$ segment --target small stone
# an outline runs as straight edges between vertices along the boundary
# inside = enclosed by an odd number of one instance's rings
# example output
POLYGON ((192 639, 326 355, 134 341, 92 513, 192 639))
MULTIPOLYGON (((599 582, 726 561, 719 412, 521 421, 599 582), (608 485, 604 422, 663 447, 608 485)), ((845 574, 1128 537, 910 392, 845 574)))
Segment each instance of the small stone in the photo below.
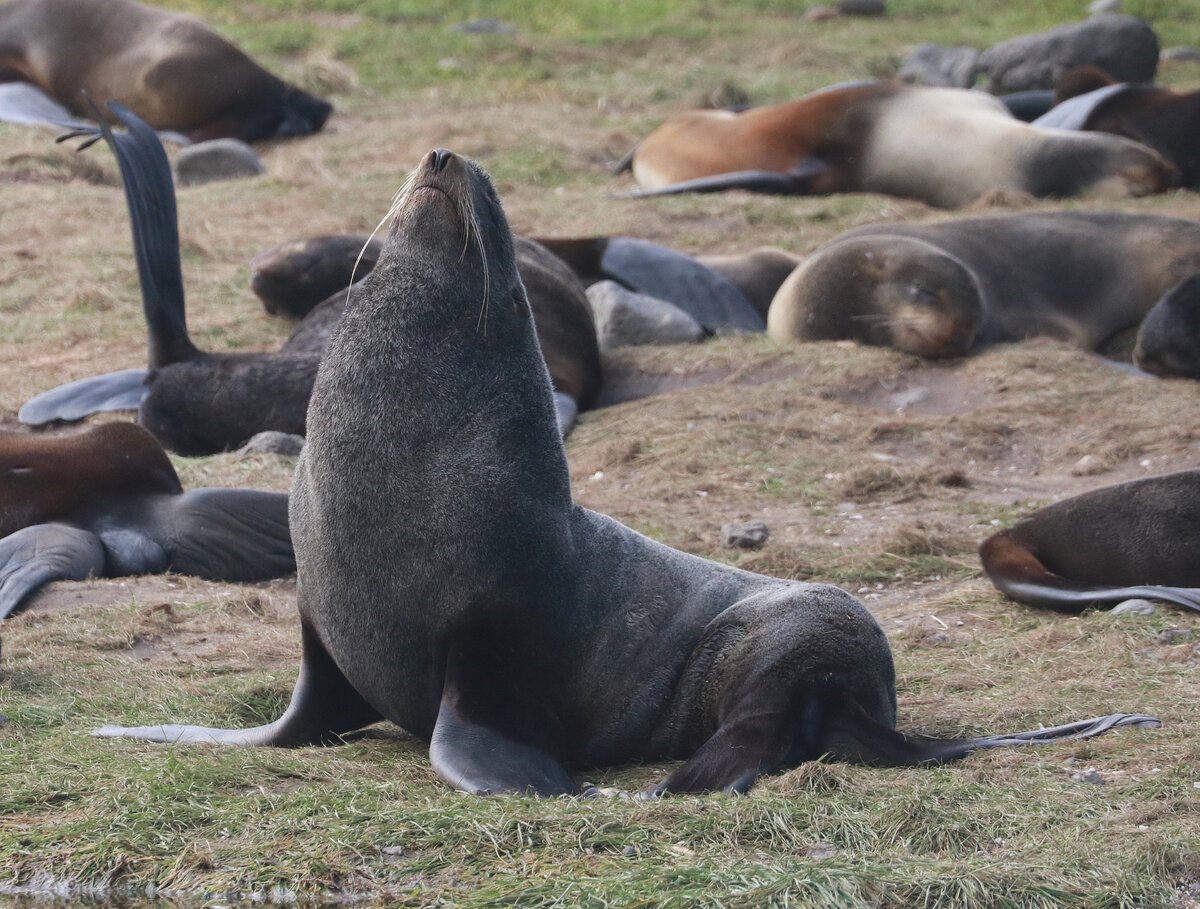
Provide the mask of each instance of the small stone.
POLYGON ((1160 60, 1164 61, 1181 62, 1200 62, 1200 48, 1193 46, 1184 45, 1168 48, 1163 50, 1160 55, 1160 60))
POLYGON ((735 522, 722 525, 721 532, 723 545, 728 548, 756 549, 763 547, 769 536, 769 529, 763 521, 750 521, 739 523, 735 522))
POLYGON ((1120 13, 1122 8, 1122 0, 1095 0, 1087 6, 1089 14, 1120 13))
POLYGON ((404 847, 396 845, 383 847, 381 851, 382 854, 390 856, 401 856, 405 855, 405 851, 404 847))
POLYGON ((1071 781, 1078 782, 1104 785, 1106 781, 1101 774, 1093 769, 1075 773, 1071 775, 1071 781))
POLYGON ((808 847, 806 851, 807 857, 811 858, 820 859, 829 858, 835 855, 838 851, 837 847, 834 843, 826 841, 822 841, 813 844, 808 847))
POLYGON ((234 458, 242 458, 262 454, 271 454, 294 457, 299 455, 305 442, 304 436, 269 430, 255 434, 240 448, 233 452, 234 458))
POLYGON ((223 138, 196 143, 181 149, 175 160, 176 181, 182 186, 192 186, 215 181, 252 177, 265 173, 265 165, 249 145, 237 139, 223 138))
POLYGON ((840 15, 837 9, 824 5, 817 4, 806 10, 802 17, 803 21, 814 22, 826 21, 836 18, 840 15))
POLYGON ((491 17, 482 17, 474 20, 454 24, 449 27, 449 31, 465 34, 480 34, 513 36, 517 34, 517 29, 513 26, 491 17))
POLYGON ((1158 636, 1158 639, 1161 643, 1170 645, 1190 640, 1195 636, 1192 630, 1174 627, 1163 630, 1158 636))
POLYGON ((631 856, 636 855, 636 848, 631 845, 626 845, 622 850, 622 854, 626 856, 631 856))
POLYGON ((0 713, 0 728, 6 725, 10 722, 10 718, 6 715, 0 713))
POLYGON ((1133 598, 1122 602, 1116 605, 1111 611, 1111 615, 1152 615, 1156 613, 1157 609, 1153 603, 1144 599, 1133 598))
POLYGON ((1073 465, 1069 469, 1069 473, 1073 476, 1091 476, 1105 471, 1105 466, 1101 459, 1089 454, 1082 457, 1073 465))
POLYGON ((886 0, 838 0, 837 9, 841 14, 852 16, 883 16, 886 11, 886 0))

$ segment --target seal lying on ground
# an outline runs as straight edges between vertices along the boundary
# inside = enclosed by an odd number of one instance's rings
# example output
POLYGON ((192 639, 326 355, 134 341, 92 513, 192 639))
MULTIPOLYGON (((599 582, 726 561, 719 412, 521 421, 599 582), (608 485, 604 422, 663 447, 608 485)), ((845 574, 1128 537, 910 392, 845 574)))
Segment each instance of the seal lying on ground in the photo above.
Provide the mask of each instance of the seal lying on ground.
POLYGON ((689 111, 672 117, 642 141, 618 168, 631 169, 641 189, 634 196, 741 189, 802 195, 844 192, 874 192, 918 199, 941 208, 964 206, 993 190, 1019 191, 1040 197, 1068 197, 1087 193, 1132 197, 1165 191, 1178 179, 1173 167, 1147 146, 1112 135, 1042 129, 1015 119, 1000 100, 980 92, 959 89, 912 87, 887 82, 826 89, 784 104, 735 112, 720 110, 689 111))
POLYGON ((0 82, 28 82, 76 114, 91 116, 81 93, 122 103, 156 129, 175 131, 192 141, 226 137, 252 142, 269 138, 306 135, 320 130, 332 109, 329 103, 273 76, 197 19, 126 0, 9 0, 0 6, 0 82))
POLYGON ((1074 613, 1093 605, 1113 605, 1130 598, 1155 598, 1200 611, 1200 470, 1189 470, 1105 487, 1048 506, 984 540, 979 549, 984 571, 1001 592, 1022 603, 1074 613))
MULTIPOLYGON (((251 746, 320 743, 385 717, 430 742, 432 766, 450 784, 475 793, 522 792, 553 795, 577 791, 570 770, 637 760, 686 759, 651 792, 745 791, 764 771, 825 755, 898 764, 946 760, 1014 739, 933 740, 895 732, 894 669, 885 635, 861 603, 836 587, 763 577, 673 550, 573 503, 547 375, 514 259, 511 234, 491 181, 473 162, 440 148, 427 155, 398 196, 386 247, 327 347, 311 400, 308 441, 297 465, 291 500, 303 647, 299 679, 289 707, 279 720, 251 730, 222 730, 191 726, 103 727, 96 735, 251 746)), ((1153 719, 1120 716, 1068 727, 1071 732, 1153 719)), ((1064 733, 1032 732, 1033 740, 1064 733)))
MULTIPOLYGON (((789 276, 775 296, 768 315, 768 331, 778 340, 852 339, 930 357, 962 356, 987 344, 1042 335, 1061 338, 1093 351, 1115 334, 1138 325, 1157 306, 1171 306, 1164 294, 1200 269, 1200 224, 1180 219, 1113 212, 1070 212, 970 218, 931 224, 882 223, 850 230, 819 249, 789 276)), ((1145 358, 1138 361, 1147 370, 1173 367, 1145 358)), ((1192 364, 1200 367, 1199 343, 1192 364)))
POLYGON ((111 421, 71 435, 39 435, 10 431, 0 432, 0 619, 19 609, 30 594, 46 582, 174 571, 213 580, 230 581, 264 580, 291 574, 296 568, 287 519, 287 494, 267 491, 203 488, 185 492, 168 458, 151 434, 133 423, 111 421))
MULTIPOLYGON (((99 130, 114 150, 125 183, 149 339, 149 371, 125 370, 64 385, 37 396, 22 407, 18 418, 30 425, 76 419, 105 410, 138 409, 138 419, 169 449, 183 455, 203 455, 238 447, 260 431, 273 430, 296 435, 305 434, 305 415, 319 356, 344 300, 333 301, 319 319, 299 329, 278 352, 216 354, 197 349, 187 331, 174 190, 168 161, 158 138, 146 124, 120 105, 109 105, 130 132, 114 135, 105 123, 99 130)), ((531 284, 538 289, 545 351, 560 385, 559 403, 564 432, 571 427, 577 410, 592 406, 603 380, 595 331, 581 286, 562 264, 545 251, 530 250, 525 258, 531 284)))

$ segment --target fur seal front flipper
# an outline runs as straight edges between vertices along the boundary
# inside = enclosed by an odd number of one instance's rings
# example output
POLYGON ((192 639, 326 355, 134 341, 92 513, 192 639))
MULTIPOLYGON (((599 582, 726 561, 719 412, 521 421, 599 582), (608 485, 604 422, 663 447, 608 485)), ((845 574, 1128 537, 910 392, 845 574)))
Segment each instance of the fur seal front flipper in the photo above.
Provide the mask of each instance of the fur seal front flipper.
POLYGON ((659 187, 640 189, 614 195, 619 198, 642 198, 689 193, 713 193, 739 189, 763 194, 778 195, 812 195, 814 180, 828 170, 827 166, 814 159, 805 159, 813 161, 810 166, 786 173, 757 170, 742 170, 667 184, 659 187))
MULTIPOLYGON (((382 716, 429 742, 434 766, 449 783, 472 791, 556 794, 576 791, 572 770, 638 761, 680 759, 684 763, 652 792, 745 791, 762 772, 824 756, 905 764, 952 759, 993 743, 992 738, 940 741, 896 733, 895 672, 885 634, 863 604, 837 587, 761 576, 671 549, 573 502, 566 456, 555 421, 550 378, 541 356, 506 217, 490 179, 475 163, 439 148, 426 156, 397 198, 384 252, 330 338, 310 403, 308 440, 297 464, 290 501, 304 647, 299 681, 287 712, 277 721, 245 732, 183 726, 105 727, 96 734, 156 740, 285 745, 327 740, 382 716)), ((1100 727, 1156 721, 1138 714, 1099 719, 1100 727)))

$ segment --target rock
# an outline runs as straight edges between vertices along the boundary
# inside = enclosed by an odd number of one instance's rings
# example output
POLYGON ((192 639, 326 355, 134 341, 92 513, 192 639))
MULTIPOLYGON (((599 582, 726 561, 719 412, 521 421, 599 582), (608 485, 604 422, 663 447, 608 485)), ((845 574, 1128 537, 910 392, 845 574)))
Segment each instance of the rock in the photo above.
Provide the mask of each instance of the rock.
POLYGON ((1065 25, 1040 34, 1022 36, 998 43, 980 55, 979 68, 986 75, 985 90, 997 94, 1053 88, 1055 79, 1064 72, 1078 65, 1093 64, 1105 70, 1115 81, 1153 83, 1159 54, 1159 41, 1154 31, 1141 19, 1126 15, 1100 14, 1082 22, 1065 25))
POLYGON ((654 344, 691 343, 701 340, 706 336, 703 327, 684 311, 670 303, 659 299, 630 291, 613 281, 601 281, 587 288, 589 304, 595 319, 599 344, 602 350, 610 350, 621 347, 654 344))
POLYGON ((1087 7, 1089 13, 1093 15, 1111 13, 1120 13, 1122 6, 1122 0, 1094 0, 1087 7))
POLYGON ((834 843, 826 841, 822 841, 810 845, 806 850, 806 856, 810 858, 819 859, 829 858, 833 856, 838 852, 838 848, 834 843))
POLYGON ((838 0, 837 9, 841 14, 852 16, 883 16, 887 10, 885 0, 838 0))
POLYGON ((1133 598, 1122 602, 1116 605, 1111 611, 1111 615, 1152 615, 1156 613, 1157 609, 1153 603, 1144 599, 1133 598))
POLYGON ((1163 50, 1160 55, 1160 60, 1175 62, 1200 62, 1200 49, 1194 46, 1185 45, 1168 48, 1163 50))
POLYGON ((817 4, 807 9, 802 16, 802 20, 810 22, 818 22, 825 21, 836 18, 840 15, 837 9, 824 5, 817 4))
POLYGON ((449 31, 466 34, 504 35, 509 36, 516 35, 517 31, 515 27, 491 17, 483 17, 470 21, 458 23, 449 26, 449 31))
POLYGON ((926 43, 917 46, 902 63, 897 75, 901 82, 920 85, 967 88, 974 86, 980 53, 977 49, 969 47, 946 47, 932 43, 926 43))
POLYGON ((1071 781, 1104 785, 1106 781, 1101 774, 1093 769, 1075 773, 1071 775, 1071 781))
POLYGON ((756 549, 763 546, 769 537, 769 529, 763 521, 724 523, 721 528, 722 544, 728 548, 756 549))
POLYGON ((266 170, 261 160, 249 145, 237 139, 223 138, 196 143, 185 147, 179 151, 175 161, 176 181, 183 186, 192 186, 214 181, 245 178, 263 174, 266 170))
POLYGON ((304 436, 269 430, 255 434, 240 448, 233 452, 233 457, 240 458, 262 454, 271 454, 287 456, 298 456, 305 442, 304 436))
POLYGON ((1196 635, 1189 629, 1173 627, 1164 630, 1158 634, 1158 642, 1169 645, 1173 645, 1190 640, 1196 635))

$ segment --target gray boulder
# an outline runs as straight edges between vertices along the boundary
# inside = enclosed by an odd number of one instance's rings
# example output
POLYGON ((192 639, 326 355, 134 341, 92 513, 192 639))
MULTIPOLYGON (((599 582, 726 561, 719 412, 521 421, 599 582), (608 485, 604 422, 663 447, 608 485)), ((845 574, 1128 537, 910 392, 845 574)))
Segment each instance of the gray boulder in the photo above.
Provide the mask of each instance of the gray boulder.
POLYGON ((1068 24, 1041 34, 1022 36, 998 43, 981 54, 978 63, 986 78, 984 89, 995 94, 1053 88, 1057 76, 1078 65, 1092 64, 1104 69, 1116 82, 1154 82, 1159 53, 1159 41, 1153 29, 1139 18, 1124 15, 1099 14, 1080 23, 1068 24))
POLYGON ((596 324, 598 340, 601 350, 611 350, 619 347, 655 344, 691 343, 704 339, 706 335, 704 328, 694 319, 680 308, 664 300, 627 290, 615 281, 605 280, 592 285, 587 290, 588 299, 596 324))
POLYGON ((175 160, 176 181, 183 186, 196 185, 219 180, 236 179, 260 175, 266 171, 261 160, 249 145, 237 139, 222 138, 197 143, 181 149, 175 160))
POLYGON ((968 88, 973 87, 978 69, 980 51, 970 47, 947 47, 933 43, 926 43, 917 46, 903 62, 898 72, 898 78, 905 83, 929 86, 968 88))

